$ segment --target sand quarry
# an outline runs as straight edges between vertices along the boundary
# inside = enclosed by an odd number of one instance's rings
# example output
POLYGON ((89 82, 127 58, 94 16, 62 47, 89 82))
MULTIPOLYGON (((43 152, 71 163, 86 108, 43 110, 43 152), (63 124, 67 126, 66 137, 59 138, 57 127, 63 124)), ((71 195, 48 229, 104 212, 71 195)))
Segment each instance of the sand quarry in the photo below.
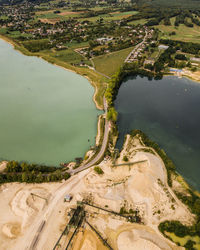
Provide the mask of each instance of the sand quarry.
MULTIPOLYGON (((53 249, 54 246, 70 218, 69 213, 71 208, 75 208, 78 200, 89 199, 94 204, 103 208, 119 212, 122 206, 128 211, 129 209, 138 210, 142 220, 142 224, 132 223, 126 221, 125 219, 89 206, 85 206, 87 221, 96 228, 113 249, 126 250, 135 250, 183 249, 164 237, 158 230, 159 223, 167 219, 174 220, 178 220, 185 224, 189 224, 193 222, 194 218, 185 205, 178 200, 171 189, 167 186, 166 171, 162 161, 154 152, 147 152, 147 147, 144 153, 144 147, 138 139, 127 136, 124 148, 115 164, 127 164, 122 160, 124 155, 128 156, 129 162, 141 162, 130 165, 113 166, 112 160, 107 158, 98 165, 104 170, 104 175, 99 175, 94 171, 93 167, 74 176, 65 182, 55 183, 33 184, 13 183, 0 186, 0 199, 1 203, 0 210, 0 250, 9 249, 36 249, 41 250, 53 249), (74 197, 69 203, 63 201, 65 194, 70 194, 74 197), (36 235, 38 235, 37 244, 33 247, 31 245, 36 235), (40 231, 41 225, 45 221, 44 227, 40 231)), ((101 250, 108 249, 86 223, 83 223, 73 240, 69 249, 94 250, 101 250)), ((59 249, 65 249, 66 245, 60 245, 59 249)))

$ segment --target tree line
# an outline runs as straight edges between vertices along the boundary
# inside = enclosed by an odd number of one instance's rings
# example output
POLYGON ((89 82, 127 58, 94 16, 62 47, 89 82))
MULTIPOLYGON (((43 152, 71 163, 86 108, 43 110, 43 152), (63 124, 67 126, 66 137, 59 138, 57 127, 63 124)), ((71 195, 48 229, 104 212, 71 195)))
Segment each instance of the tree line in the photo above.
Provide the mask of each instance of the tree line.
POLYGON ((162 39, 161 38, 160 43, 163 44, 168 45, 173 47, 177 50, 181 50, 182 52, 198 55, 200 51, 200 44, 191 42, 185 42, 176 40, 162 39))
POLYGON ((139 135, 140 136, 142 140, 145 145, 152 148, 156 151, 163 161, 165 165, 167 172, 168 185, 171 187, 172 185, 171 173, 174 172, 175 172, 175 166, 171 159, 167 156, 163 149, 160 148, 158 144, 149 139, 149 137, 144 133, 140 130, 134 130, 130 133, 132 137, 139 135))
POLYGON ((132 63, 126 63, 113 75, 108 84, 108 86, 105 93, 105 97, 107 101, 108 107, 107 119, 115 123, 117 120, 117 113, 114 107, 114 100, 115 100, 118 93, 118 91, 124 79, 129 76, 136 76, 140 75, 141 76, 145 76, 152 80, 153 76, 156 79, 161 79, 162 77, 162 73, 156 73, 140 68, 140 65, 136 62, 132 63))
MULTIPOLYGON (((191 226, 186 226, 181 223, 178 221, 165 221, 159 224, 159 229, 165 236, 169 238, 170 237, 165 234, 165 232, 172 232, 179 237, 184 237, 188 235, 191 236, 200 236, 200 198, 196 195, 192 189, 189 189, 189 195, 175 192, 177 196, 182 202, 188 206, 192 213, 196 215, 196 223, 191 226)), ((145 145, 152 148, 156 151, 163 161, 166 167, 167 173, 167 177, 169 186, 172 187, 172 179, 171 177, 172 173, 176 174, 175 170, 176 170, 174 163, 171 160, 166 154, 163 149, 160 148, 158 144, 149 139, 148 136, 141 131, 139 130, 134 130, 130 133, 132 137, 139 135, 145 145)), ((196 249, 192 247, 195 243, 194 241, 188 240, 184 247, 189 250, 196 249)))
POLYGON ((0 185, 1 183, 14 182, 21 182, 34 183, 51 182, 60 181, 64 179, 66 180, 70 178, 70 174, 62 171, 62 168, 55 167, 35 164, 30 164, 25 162, 11 161, 9 163, 8 161, 6 168, 4 172, 0 173, 0 185))

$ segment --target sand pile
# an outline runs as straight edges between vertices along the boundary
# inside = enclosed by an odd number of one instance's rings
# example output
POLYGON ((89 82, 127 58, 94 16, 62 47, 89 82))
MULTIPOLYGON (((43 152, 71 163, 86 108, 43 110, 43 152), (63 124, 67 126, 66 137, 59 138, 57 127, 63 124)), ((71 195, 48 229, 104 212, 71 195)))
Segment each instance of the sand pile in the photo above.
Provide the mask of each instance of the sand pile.
MULTIPOLYGON (((77 201, 86 200, 91 204, 110 210, 127 214, 135 214, 130 211, 138 211, 142 224, 128 222, 126 218, 92 207, 85 206, 86 218, 107 241, 111 245, 113 249, 127 250, 136 249, 138 250, 181 249, 167 239, 159 232, 158 227, 159 223, 167 219, 174 220, 179 220, 184 223, 191 223, 194 219, 187 208, 180 202, 168 186, 167 181, 166 169, 161 159, 150 149, 141 144, 139 139, 133 139, 128 135, 125 146, 115 164, 123 164, 114 166, 112 160, 102 161, 99 165, 105 174, 100 175, 95 172, 93 168, 81 172, 62 183, 36 184, 9 184, 1 186, 0 199, 4 201, 0 209, 2 217, 0 224, 2 230, 0 234, 0 249, 18 249, 22 246, 25 248, 30 246, 39 230, 40 232, 40 236, 37 243, 37 248, 47 250, 53 248, 70 218, 68 214, 71 209, 77 207, 77 201), (72 201, 68 203, 63 201, 65 195, 70 193, 73 197, 72 201), (125 154, 128 158, 128 164, 122 160, 125 154), (38 229, 45 220, 45 225, 42 231, 38 229), (46 199, 42 199, 37 196, 32 196, 31 193, 41 196, 46 199)), ((73 250, 96 250, 102 250, 106 249, 93 231, 85 224, 73 240, 73 250)))
POLYGON ((125 231, 120 234, 117 241, 118 245, 118 249, 121 250, 136 250, 134 249, 141 250, 158 250, 162 249, 160 248, 156 245, 150 241, 143 239, 139 237, 131 231, 125 231))
POLYGON ((11 238, 15 238, 20 235, 21 232, 21 228, 20 224, 16 222, 17 223, 7 223, 3 225, 2 230, 3 234, 7 237, 13 239, 11 238))
POLYGON ((48 192, 46 189, 40 188, 33 188, 29 189, 23 189, 18 191, 15 195, 10 204, 11 206, 11 208, 14 214, 22 218, 21 220, 22 222, 22 228, 24 228, 28 223, 31 217, 34 216, 35 212, 37 212, 43 208, 45 206, 46 202, 45 200, 38 197, 38 196, 45 197, 43 198, 48 198, 48 192), (34 195, 33 195, 31 194, 36 194, 34 195), (35 195, 39 195, 37 196, 35 196, 35 195))

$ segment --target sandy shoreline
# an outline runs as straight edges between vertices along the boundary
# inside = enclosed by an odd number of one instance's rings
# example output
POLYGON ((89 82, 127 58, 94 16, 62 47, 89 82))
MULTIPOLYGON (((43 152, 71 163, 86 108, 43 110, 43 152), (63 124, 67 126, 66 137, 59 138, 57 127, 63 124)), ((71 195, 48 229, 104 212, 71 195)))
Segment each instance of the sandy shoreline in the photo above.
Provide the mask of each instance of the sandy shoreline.
MULTIPOLYGON (((0 212, 2 216, 0 223, 0 249, 20 249, 29 248, 34 239, 40 225, 45 220, 45 226, 41 232, 37 244, 37 249, 52 249, 70 218, 69 213, 71 209, 76 208, 77 201, 90 198, 96 206, 107 208, 118 213, 123 206, 126 211, 134 210, 138 210, 143 224, 131 223, 118 216, 111 215, 102 211, 86 206, 84 208, 88 215, 87 219, 108 242, 114 249, 125 250, 137 249, 138 250, 148 249, 157 250, 177 250, 182 248, 177 246, 171 241, 163 236, 158 229, 158 225, 164 220, 178 220, 187 225, 189 225, 194 221, 194 217, 183 203, 178 200, 173 191, 167 184, 167 176, 165 166, 159 156, 148 152, 143 152, 144 147, 138 138, 133 138, 127 136, 123 150, 117 160, 117 164, 124 163, 123 156, 128 155, 130 162, 135 162, 135 164, 130 166, 126 165, 113 168, 112 159, 104 159, 99 165, 105 174, 99 175, 91 168, 77 174, 66 181, 55 183, 34 183, 36 184, 12 183, 4 184, 0 186, 0 200, 4 201, 0 208, 0 212), (64 196, 67 192, 71 194, 73 198, 71 202, 67 203, 63 202, 64 196), (37 196, 32 196, 31 194, 39 195, 47 200, 41 199, 37 196)), ((98 239, 96 235, 91 236, 91 229, 86 225, 79 229, 79 234, 74 237, 72 250, 82 249, 95 250, 104 249, 100 244, 96 245, 98 239)), ((61 247, 66 245, 67 238, 61 242, 61 247)))
MULTIPOLYGON (((182 249, 161 234, 157 227, 162 221, 170 219, 177 220, 188 225, 194 221, 194 217, 189 210, 176 196, 172 188, 168 187, 166 167, 158 155, 143 151, 148 148, 141 144, 138 138, 133 138, 127 136, 124 146, 116 163, 125 165, 117 168, 113 168, 112 159, 104 160, 99 164, 105 173, 101 176, 96 174, 92 168, 82 172, 64 182, 36 184, 12 183, 0 186, 0 197, 4 202, 0 209, 2 217, 0 224, 0 245, 1 249, 19 249, 19 246, 27 247, 32 241, 38 229, 39 221, 47 220, 38 242, 38 248, 51 250, 60 235, 66 223, 69 219, 67 215, 71 208, 75 207, 77 201, 87 198, 88 194, 92 194, 92 198, 95 204, 102 207, 107 207, 111 210, 119 212, 121 207, 125 207, 126 210, 134 209, 138 209, 144 225, 135 224, 131 224, 116 217, 101 213, 91 208, 86 208, 88 213, 93 215, 88 219, 109 242, 116 249, 122 250, 140 249, 150 249, 154 250, 169 249, 182 249), (70 192, 74 198, 70 203, 64 204, 63 199, 64 195, 70 192), (128 167, 123 160, 124 155, 128 156, 130 162, 137 163, 128 167), (37 197, 33 198, 32 193, 44 197, 48 202, 37 197)), ((75 245, 83 247, 81 249, 96 250, 105 248, 94 245, 98 240, 95 236, 87 235, 83 237, 80 230, 80 239, 75 237, 75 245)), ((97 86, 87 76, 79 74, 87 79, 95 88, 95 92, 93 98, 97 108, 101 109, 95 99, 97 92, 97 86)), ((23 52, 17 49, 17 44, 0 36, 0 38, 12 45, 15 49, 23 54, 23 52)), ((71 72, 78 74, 77 72, 55 63, 51 63, 71 72)), ((97 137, 100 130, 97 123, 97 137)), ((86 233, 92 234, 86 226, 86 233)), ((38 57, 50 63, 41 56, 33 55, 38 57)), ((182 77, 190 78, 185 75, 182 77)), ((200 82, 200 79, 194 81, 200 82)))
MULTIPOLYGON (((93 98, 92 98, 94 102, 97 109, 102 110, 102 109, 99 105, 95 99, 97 92, 98 91, 96 86, 93 82, 88 76, 82 75, 78 73, 77 72, 72 70, 72 69, 65 68, 64 66, 59 65, 55 63, 52 64, 58 67, 62 68, 70 72, 74 73, 78 75, 80 75, 88 80, 90 84, 94 87, 94 91, 93 98)), ((38 58, 40 58, 46 61, 44 58, 40 57, 38 58)))
MULTIPOLYGON (((7 37, 0 35, 0 39, 1 39, 10 44, 14 49, 18 51, 22 54, 28 56, 34 56, 38 57, 43 60, 56 66, 73 73, 80 75, 88 80, 89 82, 94 88, 93 100, 95 104, 97 109, 102 110, 104 109, 100 107, 95 98, 98 90, 96 85, 88 76, 77 73, 76 70, 73 70, 55 63, 52 63, 47 60, 41 56, 39 55, 31 55, 31 52, 30 55, 27 54, 18 49, 18 46, 20 49, 20 46, 12 40, 7 37)), ((200 83, 200 71, 194 72, 192 72, 188 70, 183 70, 183 74, 182 77, 186 78, 195 82, 200 83), (195 77, 195 72, 198 76, 198 79, 196 78, 195 77), (199 76, 198 74, 199 72, 199 76)), ((99 121, 99 117, 97 123, 97 130, 96 139, 99 140, 97 139, 101 136, 100 131, 98 125, 99 121)), ((179 77, 175 74, 177 73, 169 73, 171 74, 166 74, 163 76, 174 76, 179 77)), ((200 194, 196 189, 197 194, 200 195, 200 194)), ((87 152, 86 153, 87 155, 87 152)))
POLYGON ((166 77, 167 76, 174 76, 178 78, 185 78, 193 81, 197 83, 200 83, 200 71, 194 72, 187 70, 183 70, 183 75, 182 73, 181 77, 177 76, 176 72, 173 73, 171 72, 163 75, 166 77), (196 73, 198 74, 199 72, 199 76, 197 75, 196 77, 195 74, 196 73))
MULTIPOLYGON (((83 77, 87 79, 94 88, 93 100, 97 109, 102 110, 103 110, 103 107, 102 107, 98 104, 96 100, 96 96, 98 91, 97 87, 94 81, 93 81, 87 76, 79 73, 75 70, 62 66, 56 63, 53 63, 49 61, 45 58, 40 55, 32 55, 31 51, 30 54, 30 55, 24 53, 16 47, 20 45, 18 45, 12 40, 7 37, 0 35, 0 39, 1 39, 12 45, 14 49, 18 51, 24 55, 29 56, 35 56, 40 58, 45 61, 54 65, 62 68, 70 72, 72 72, 82 76, 83 77)), ((183 74, 180 76, 199 83, 200 83, 200 71, 194 72, 187 70, 183 70, 183 74)), ((172 73, 163 74, 165 75, 163 76, 173 75, 177 77, 176 72, 172 73)))

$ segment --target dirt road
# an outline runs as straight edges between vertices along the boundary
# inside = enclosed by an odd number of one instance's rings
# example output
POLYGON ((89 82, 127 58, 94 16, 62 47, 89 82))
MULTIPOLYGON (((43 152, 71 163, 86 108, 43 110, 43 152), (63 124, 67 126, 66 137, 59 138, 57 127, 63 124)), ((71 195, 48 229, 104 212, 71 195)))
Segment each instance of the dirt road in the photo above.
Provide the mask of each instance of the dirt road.
POLYGON ((88 173, 88 171, 84 171, 84 172, 72 177, 61 185, 52 196, 51 198, 48 202, 48 206, 47 206, 41 211, 39 213, 35 219, 21 239, 18 240, 16 245, 14 249, 18 250, 19 249, 44 249, 44 246, 45 242, 48 238, 48 232, 51 231, 52 223, 52 219, 55 220, 55 215, 56 209, 60 203, 63 203, 64 195, 72 190, 79 187, 81 179, 88 173))

